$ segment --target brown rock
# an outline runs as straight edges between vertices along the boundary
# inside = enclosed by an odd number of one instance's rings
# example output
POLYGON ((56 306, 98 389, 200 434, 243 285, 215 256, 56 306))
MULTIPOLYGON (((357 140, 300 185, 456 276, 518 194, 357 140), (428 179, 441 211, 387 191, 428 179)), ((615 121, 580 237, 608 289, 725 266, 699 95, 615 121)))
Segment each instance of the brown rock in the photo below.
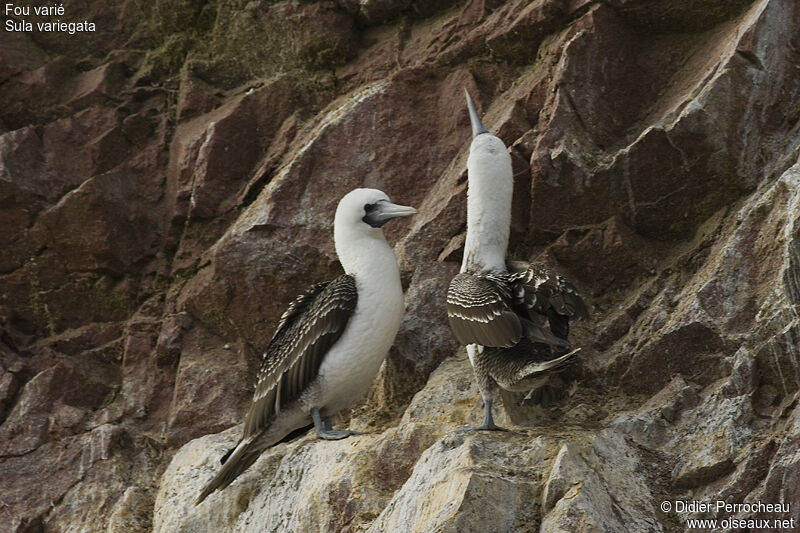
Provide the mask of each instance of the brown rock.
POLYGON ((445 305, 447 287, 450 281, 458 272, 456 265, 445 263, 423 264, 416 269, 406 294, 406 313, 395 343, 397 355, 410 362, 421 375, 426 376, 446 358, 452 355, 460 347, 449 330, 445 305))
POLYGON ((235 194, 247 179, 264 152, 264 147, 269 145, 275 132, 291 112, 292 96, 292 87, 288 80, 280 79, 269 83, 257 90, 251 90, 208 114, 181 125, 175 135, 172 148, 173 158, 168 186, 175 191, 175 216, 207 218, 221 213, 226 199, 235 194))
POLYGON ((409 7, 413 2, 413 0, 368 0, 364 1, 340 0, 339 4, 347 10, 357 14, 362 20, 368 24, 376 24, 385 22, 397 16, 409 7))
POLYGON ((609 4, 619 11, 622 15, 634 25, 645 28, 649 31, 663 31, 681 33, 698 32, 709 28, 740 13, 743 8, 747 6, 749 2, 736 0, 731 2, 725 2, 717 0, 706 0, 688 3, 677 1, 670 1, 660 2, 649 0, 612 0, 609 4))
POLYGON ((222 430, 238 422, 244 415, 240 407, 251 400, 255 378, 248 365, 248 353, 242 344, 225 344, 221 340, 196 327, 181 339, 181 355, 175 376, 173 396, 169 409, 167 433, 167 442, 178 444, 208 433, 222 430))
POLYGON ((112 61, 104 64, 92 70, 77 76, 74 82, 73 93, 68 103, 78 108, 92 105, 108 103, 122 89, 128 73, 126 65, 121 62, 112 61))
POLYGON ((1 47, 3 52, 0 56, 0 81, 5 81, 11 77, 21 72, 34 70, 42 65, 46 60, 46 54, 39 48, 35 44, 27 34, 22 32, 12 32, 4 31, 0 36, 1 47))
MULTIPOLYGON (((660 239, 684 237, 722 205, 756 186, 749 176, 757 175, 747 149, 740 145, 745 124, 715 104, 723 93, 737 99, 736 88, 748 85, 750 77, 762 75, 739 62, 732 50, 713 61, 700 61, 709 55, 694 55, 693 71, 677 61, 677 51, 687 44, 673 37, 643 41, 607 9, 600 7, 585 15, 563 39, 574 38, 564 50, 554 85, 555 92, 539 129, 548 132, 541 138, 532 161, 535 201, 532 212, 534 226, 544 231, 567 227, 567 220, 558 220, 558 206, 568 203, 583 214, 571 224, 594 223, 620 212, 635 230, 660 239), (608 53, 611 47, 620 47, 609 65, 598 71, 598 63, 580 63, 595 46, 608 53), (631 67, 639 63, 630 54, 650 60, 660 56, 659 70, 642 79, 643 71, 631 67), (689 107, 678 93, 694 86, 708 86, 689 107), (598 77, 590 82, 601 88, 597 96, 574 90, 591 80, 595 71, 598 77), (698 154, 718 151, 729 154, 725 157, 703 158, 698 154), (625 100, 631 105, 612 107, 608 103, 625 100), (663 62, 668 41, 672 56, 663 62), (717 65, 729 65, 731 69, 719 70, 717 65)), ((702 49, 709 51, 731 35, 724 31, 710 31, 702 49)), ((753 131, 753 136, 767 135, 782 119, 763 119, 753 131)), ((753 26, 747 17, 735 20, 757 34, 768 26, 769 15, 753 26)), ((753 102, 769 96, 753 93, 753 102)), ((781 155, 773 162, 782 165, 781 155)))
POLYGON ((623 286, 633 283, 644 274, 650 271, 656 264, 656 254, 646 241, 635 233, 616 217, 597 227, 566 230, 549 248, 555 257, 581 279, 590 282, 596 287, 623 286))
POLYGON ((188 69, 183 69, 182 74, 180 93, 178 97, 177 112, 180 119, 185 120, 201 114, 207 113, 213 110, 219 103, 213 88, 191 74, 188 69))
POLYGON ((493 55, 521 64, 526 64, 535 58, 536 52, 542 40, 548 35, 559 29, 566 21, 563 0, 539 0, 534 2, 512 2, 507 4, 487 21, 489 33, 486 39, 486 45, 493 55))
POLYGON ((524 1, 214 2, 154 2, 84 2, 68 13, 97 23, 94 34, 0 32, 0 444, 1 513, 10 531, 151 531, 357 530, 480 531, 683 530, 686 517, 656 508, 664 500, 786 501, 796 510, 798 352, 800 177, 797 161, 799 8, 788 1, 561 0, 524 1), (248 472, 201 507, 190 502, 239 433, 233 425, 248 406, 257 359, 287 303, 309 284, 339 274, 330 231, 338 197, 357 186, 379 187, 420 214, 385 228, 396 248, 407 292, 408 312, 395 346, 366 401, 336 421, 367 433, 337 442, 320 441, 310 433, 268 451, 248 472), (574 329, 572 340, 583 349, 568 396, 548 410, 499 406, 498 421, 513 432, 465 435, 458 427, 480 420, 482 406, 469 363, 450 335, 442 309, 444 293, 464 246, 468 128, 462 89, 475 97, 485 122, 511 149, 515 178, 510 256, 544 259, 565 272, 590 296, 595 319, 574 329))

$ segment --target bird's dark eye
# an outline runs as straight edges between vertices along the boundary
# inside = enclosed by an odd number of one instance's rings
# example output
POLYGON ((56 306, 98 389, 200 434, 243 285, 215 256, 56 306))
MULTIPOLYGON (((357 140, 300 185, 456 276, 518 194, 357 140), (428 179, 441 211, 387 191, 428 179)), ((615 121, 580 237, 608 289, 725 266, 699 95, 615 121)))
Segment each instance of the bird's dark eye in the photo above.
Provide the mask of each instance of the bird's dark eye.
POLYGON ((375 209, 377 207, 376 204, 365 204, 364 207, 365 213, 369 213, 375 209))

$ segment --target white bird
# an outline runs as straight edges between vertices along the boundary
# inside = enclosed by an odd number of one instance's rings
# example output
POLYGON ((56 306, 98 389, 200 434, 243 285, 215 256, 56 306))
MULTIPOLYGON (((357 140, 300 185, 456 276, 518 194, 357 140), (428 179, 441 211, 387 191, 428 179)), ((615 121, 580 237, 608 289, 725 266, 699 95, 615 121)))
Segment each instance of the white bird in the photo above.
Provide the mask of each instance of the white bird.
POLYGON ((544 386, 548 373, 565 365, 579 350, 572 350, 567 338, 570 318, 588 319, 589 313, 581 297, 568 281, 541 263, 527 263, 506 260, 510 228, 513 179, 511 158, 503 142, 486 130, 477 113, 470 95, 466 94, 473 135, 468 163, 467 232, 461 270, 451 281, 447 296, 447 311, 451 328, 458 341, 465 344, 484 402, 484 419, 482 425, 470 429, 500 429, 493 421, 492 406, 499 388, 515 391, 530 391, 544 386))
POLYGON ((355 189, 341 199, 336 210, 334 225, 335 248, 345 274, 331 281, 316 284, 293 301, 282 316, 275 333, 264 355, 252 403, 245 418, 243 434, 238 444, 221 459, 222 468, 202 491, 195 504, 200 503, 213 491, 227 486, 256 460, 263 450, 279 442, 292 432, 313 424, 317 435, 323 439, 335 440, 347 437, 351 431, 331 429, 331 416, 351 404, 368 390, 394 340, 404 313, 403 293, 396 259, 380 228, 391 219, 416 213, 415 208, 392 204, 385 193, 372 189, 355 189))

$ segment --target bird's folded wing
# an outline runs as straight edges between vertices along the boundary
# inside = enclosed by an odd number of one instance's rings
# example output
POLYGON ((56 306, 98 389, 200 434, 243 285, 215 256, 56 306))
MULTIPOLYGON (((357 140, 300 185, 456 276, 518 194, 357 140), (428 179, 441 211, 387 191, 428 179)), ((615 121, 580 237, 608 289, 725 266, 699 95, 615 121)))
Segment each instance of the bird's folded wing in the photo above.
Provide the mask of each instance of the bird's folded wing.
POLYGON ((523 332, 523 328, 519 318, 509 306, 512 296, 507 286, 498 277, 475 275, 467 273, 460 273, 453 278, 449 286, 447 297, 447 310, 450 326, 457 339, 463 344, 478 344, 490 347, 512 347, 519 341, 523 332))
POLYGON ((575 287, 565 278, 542 263, 530 263, 518 261, 508 261, 507 266, 509 270, 508 280, 512 285, 516 298, 525 300, 515 302, 515 306, 522 304, 527 308, 547 317, 547 310, 552 307, 558 314, 572 318, 588 320, 589 316, 588 308, 575 287))
POLYGON ((299 397, 303 391, 317 376, 323 357, 343 333, 357 304, 357 291, 354 277, 343 275, 331 281, 317 284, 293 300, 281 318, 277 330, 264 355, 253 400, 245 421, 243 440, 259 432, 270 423, 283 407, 299 397))

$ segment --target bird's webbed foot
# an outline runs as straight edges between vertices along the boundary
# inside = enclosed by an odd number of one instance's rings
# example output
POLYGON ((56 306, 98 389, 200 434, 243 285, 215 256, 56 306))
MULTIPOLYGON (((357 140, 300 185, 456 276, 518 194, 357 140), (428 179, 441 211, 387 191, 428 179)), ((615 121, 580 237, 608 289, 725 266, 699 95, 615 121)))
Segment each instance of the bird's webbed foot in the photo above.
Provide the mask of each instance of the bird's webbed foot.
POLYGON ((353 434, 348 430, 321 430, 317 429, 317 436, 322 439, 327 440, 340 440, 345 438, 353 434))
POLYGON ((468 425, 461 428, 462 430, 467 431, 481 430, 484 431, 508 431, 507 429, 496 425, 493 419, 492 408, 493 401, 489 400, 484 400, 484 419, 481 425, 476 426, 468 425))
POLYGON ((508 429, 497 425, 492 422, 488 423, 484 421, 481 425, 466 425, 459 429, 463 431, 497 431, 504 432, 509 431, 508 429))
POLYGON ((347 430, 336 430, 332 429, 332 424, 331 417, 326 417, 322 419, 319 412, 319 408, 314 407, 311 410, 312 417, 316 433, 319 438, 326 440, 340 440, 352 435, 358 435, 358 432, 347 430))

